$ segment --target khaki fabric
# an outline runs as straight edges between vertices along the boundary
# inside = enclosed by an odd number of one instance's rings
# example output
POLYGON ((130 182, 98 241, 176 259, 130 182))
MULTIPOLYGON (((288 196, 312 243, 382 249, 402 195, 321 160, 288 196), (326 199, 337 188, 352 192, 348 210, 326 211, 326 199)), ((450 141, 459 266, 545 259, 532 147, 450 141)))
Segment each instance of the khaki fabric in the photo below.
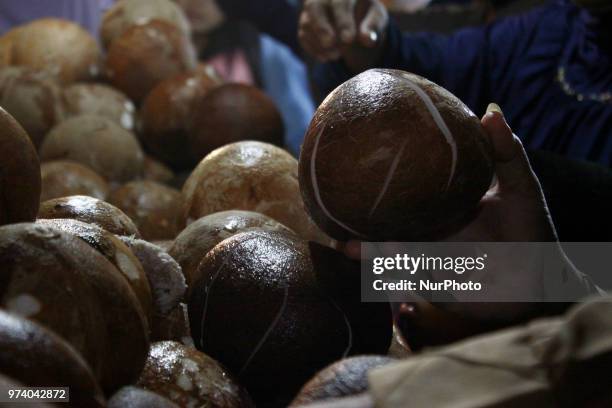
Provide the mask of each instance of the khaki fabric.
POLYGON ((612 393, 612 298, 600 298, 575 306, 564 317, 538 320, 526 325, 474 338, 409 358, 401 362, 374 370, 369 374, 370 392, 378 408, 396 408, 425 407, 429 408, 534 407, 586 406, 588 401, 601 400, 612 393))

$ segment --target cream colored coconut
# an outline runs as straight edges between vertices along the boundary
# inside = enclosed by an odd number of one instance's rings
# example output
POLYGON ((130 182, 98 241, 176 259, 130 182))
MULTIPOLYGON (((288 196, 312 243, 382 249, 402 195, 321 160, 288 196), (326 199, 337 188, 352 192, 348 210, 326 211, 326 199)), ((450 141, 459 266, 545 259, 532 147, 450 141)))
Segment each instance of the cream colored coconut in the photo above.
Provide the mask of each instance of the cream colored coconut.
POLYGON ((328 243, 329 239, 314 225, 306 213, 299 189, 297 177, 298 165, 296 159, 283 149, 267 143, 248 141, 226 145, 213 151, 202 160, 187 180, 182 191, 184 203, 183 214, 185 222, 189 224, 201 217, 217 212, 229 210, 247 210, 261 213, 273 218, 294 231, 303 238, 328 243))
POLYGON ((186 36, 190 36, 190 28, 188 20, 183 11, 178 5, 169 0, 125 0, 117 2, 110 8, 106 12, 103 17, 100 32, 101 41, 104 47, 108 48, 110 44, 131 26, 146 24, 153 20, 162 20, 174 25, 182 31, 186 36))

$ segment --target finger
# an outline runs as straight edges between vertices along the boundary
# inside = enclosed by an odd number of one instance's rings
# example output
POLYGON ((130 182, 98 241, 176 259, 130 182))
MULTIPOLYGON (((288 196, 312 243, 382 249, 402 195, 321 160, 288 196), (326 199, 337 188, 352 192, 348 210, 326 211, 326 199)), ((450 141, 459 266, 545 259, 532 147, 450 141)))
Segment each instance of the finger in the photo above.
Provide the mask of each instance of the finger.
POLYGON ((323 48, 328 48, 334 46, 336 42, 336 36, 329 18, 326 2, 321 0, 306 0, 304 4, 304 9, 303 14, 306 14, 309 23, 309 27, 316 35, 318 40, 323 48))
POLYGON ((340 56, 340 51, 336 49, 327 49, 323 48, 318 40, 317 41, 316 35, 311 32, 311 31, 300 29, 298 33, 299 40, 301 45, 306 53, 310 55, 321 62, 326 62, 332 60, 338 59, 340 56))
POLYGON ((359 37, 361 44, 367 47, 372 47, 378 44, 388 21, 388 17, 385 7, 377 3, 370 7, 366 15, 360 24, 359 31, 359 37))
POLYGON ((482 125, 490 137, 494 152, 495 166, 495 171, 497 178, 498 188, 502 191, 521 191, 537 189, 538 183, 535 175, 532 170, 525 151, 521 142, 516 135, 514 135, 505 120, 500 108, 496 104, 491 104, 482 120, 482 125))
POLYGON ((343 249, 344 254, 350 259, 359 260, 361 259, 361 242, 352 240, 345 243, 343 249))
POLYGON ((354 14, 355 0, 331 0, 331 6, 337 33, 339 33, 340 38, 343 43, 348 44, 352 43, 354 41, 356 34, 356 26, 354 18, 354 14))

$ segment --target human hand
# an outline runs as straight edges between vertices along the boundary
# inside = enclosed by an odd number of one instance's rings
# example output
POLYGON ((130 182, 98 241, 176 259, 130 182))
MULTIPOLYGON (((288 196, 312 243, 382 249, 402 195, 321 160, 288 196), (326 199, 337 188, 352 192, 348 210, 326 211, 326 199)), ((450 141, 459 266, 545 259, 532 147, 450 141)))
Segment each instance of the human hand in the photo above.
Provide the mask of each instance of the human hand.
POLYGON ((384 34, 389 21, 388 12, 382 3, 378 0, 305 0, 299 23, 299 39, 304 50, 309 54, 322 62, 334 60, 344 57, 348 64, 363 69, 368 65, 375 63, 380 54, 375 51, 381 49, 384 42, 384 34), (363 61, 364 57, 371 61, 363 61), (363 52, 365 47, 369 52, 363 52))

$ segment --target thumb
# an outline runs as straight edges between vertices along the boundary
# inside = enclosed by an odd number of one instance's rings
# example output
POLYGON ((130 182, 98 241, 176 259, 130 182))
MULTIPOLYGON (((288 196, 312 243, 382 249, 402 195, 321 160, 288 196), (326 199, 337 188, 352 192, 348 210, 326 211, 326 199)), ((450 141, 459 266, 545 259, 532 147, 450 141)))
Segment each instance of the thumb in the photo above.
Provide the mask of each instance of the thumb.
POLYGON ((359 40, 362 45, 368 47, 375 47, 381 40, 382 35, 387 23, 388 17, 386 9, 380 4, 376 2, 371 2, 371 5, 368 10, 367 13, 359 25, 359 40))
POLYGON ((495 171, 497 178, 500 191, 519 191, 532 193, 540 191, 539 183, 531 167, 526 153, 520 140, 512 131, 507 123, 499 106, 495 104, 490 104, 485 115, 482 120, 482 124, 490 139, 493 146, 495 163, 495 171))

